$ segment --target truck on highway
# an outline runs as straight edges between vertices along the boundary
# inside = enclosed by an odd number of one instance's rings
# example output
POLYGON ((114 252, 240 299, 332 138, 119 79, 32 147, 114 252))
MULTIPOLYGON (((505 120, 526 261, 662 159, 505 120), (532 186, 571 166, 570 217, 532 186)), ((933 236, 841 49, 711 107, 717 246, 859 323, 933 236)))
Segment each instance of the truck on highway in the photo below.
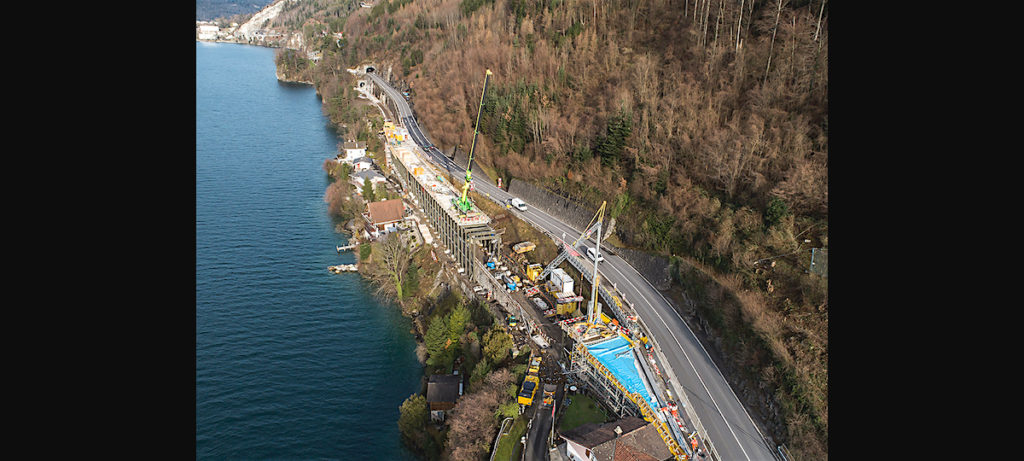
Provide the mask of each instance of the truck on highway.
POLYGON ((525 406, 528 406, 532 404, 539 382, 538 375, 530 374, 524 380, 521 390, 518 395, 518 403, 525 406))

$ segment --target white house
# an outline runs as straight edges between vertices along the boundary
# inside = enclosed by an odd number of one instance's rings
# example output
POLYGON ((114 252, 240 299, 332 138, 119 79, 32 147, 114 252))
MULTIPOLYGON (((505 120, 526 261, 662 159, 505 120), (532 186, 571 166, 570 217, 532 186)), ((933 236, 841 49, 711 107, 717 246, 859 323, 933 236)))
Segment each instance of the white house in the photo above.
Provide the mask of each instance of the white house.
POLYGON ((219 27, 214 24, 201 24, 199 27, 199 39, 204 40, 215 40, 219 32, 219 27))
POLYGON ((363 171, 369 169, 373 167, 373 161, 369 158, 364 156, 353 160, 352 163, 355 172, 363 171))
POLYGON ((346 141, 343 146, 344 152, 344 157, 340 156, 338 157, 350 163, 357 159, 366 155, 366 144, 362 142, 346 141))
POLYGON ((365 180, 369 179, 375 190, 378 184, 386 182, 386 178, 375 170, 371 169, 367 169, 362 171, 350 174, 350 182, 356 186, 356 192, 361 195, 362 193, 362 188, 365 180))
POLYGON ((392 199, 390 200, 378 201, 367 204, 367 211, 363 215, 366 221, 367 233, 378 239, 381 235, 398 230, 398 226, 404 219, 404 206, 401 199, 392 199))

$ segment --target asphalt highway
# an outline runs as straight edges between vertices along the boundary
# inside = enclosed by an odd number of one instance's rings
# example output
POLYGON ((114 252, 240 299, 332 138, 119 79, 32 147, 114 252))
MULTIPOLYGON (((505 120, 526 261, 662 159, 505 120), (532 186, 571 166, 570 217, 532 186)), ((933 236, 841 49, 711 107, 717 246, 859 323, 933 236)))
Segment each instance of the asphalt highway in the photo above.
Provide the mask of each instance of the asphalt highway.
MULTIPOLYGON (((642 275, 617 255, 601 251, 605 259, 598 265, 603 281, 613 284, 633 307, 648 329, 666 366, 675 396, 683 393, 707 434, 700 434, 709 439, 720 460, 775 460, 774 450, 767 442, 711 357, 682 318, 660 292, 642 275)), ((463 178, 465 170, 448 158, 423 135, 405 98, 376 74, 370 72, 369 76, 394 102, 398 109, 398 117, 413 139, 427 154, 431 161, 457 178, 463 178)), ((525 212, 516 211, 520 217, 553 237, 561 238, 563 232, 569 242, 578 238, 583 230, 574 228, 528 204, 525 212)), ((477 192, 501 204, 513 196, 476 176, 473 182, 477 192)))

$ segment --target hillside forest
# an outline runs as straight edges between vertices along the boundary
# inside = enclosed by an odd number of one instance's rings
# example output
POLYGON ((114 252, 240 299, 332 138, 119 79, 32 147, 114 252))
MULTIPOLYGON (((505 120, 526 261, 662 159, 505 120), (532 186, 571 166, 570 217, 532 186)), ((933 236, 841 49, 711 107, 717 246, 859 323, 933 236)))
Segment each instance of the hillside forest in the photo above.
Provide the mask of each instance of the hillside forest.
POLYGON ((408 88, 420 124, 440 148, 468 150, 486 69, 493 71, 481 121, 475 157, 491 178, 527 180, 594 210, 607 200, 615 231, 608 242, 658 255, 670 261, 674 286, 698 302, 700 315, 720 340, 721 354, 758 397, 745 398, 765 422, 777 443, 785 443, 795 459, 828 459, 828 276, 810 270, 811 249, 828 249, 828 5, 826 0, 384 0, 366 9, 351 0, 299 0, 286 8, 273 24, 304 32, 308 48, 322 52, 319 64, 278 62, 288 72, 306 74, 323 100, 325 114, 354 140, 374 137, 360 120, 370 108, 355 104, 354 79, 345 69, 372 62, 399 87, 408 88))

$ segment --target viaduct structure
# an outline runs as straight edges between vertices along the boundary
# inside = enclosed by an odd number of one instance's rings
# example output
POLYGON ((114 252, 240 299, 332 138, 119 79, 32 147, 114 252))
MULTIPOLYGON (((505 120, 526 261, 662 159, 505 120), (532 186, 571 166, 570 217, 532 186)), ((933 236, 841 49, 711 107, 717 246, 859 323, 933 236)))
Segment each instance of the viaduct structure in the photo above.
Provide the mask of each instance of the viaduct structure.
POLYGON ((475 279, 480 265, 473 261, 483 261, 484 257, 477 250, 481 249, 487 254, 497 254, 501 247, 501 236, 490 225, 491 219, 474 205, 468 212, 462 213, 453 203, 459 196, 454 187, 428 162, 421 158, 416 147, 409 140, 405 140, 398 146, 391 146, 391 157, 394 174, 416 203, 423 211, 427 219, 458 266, 458 272, 466 274, 470 279, 475 279))

